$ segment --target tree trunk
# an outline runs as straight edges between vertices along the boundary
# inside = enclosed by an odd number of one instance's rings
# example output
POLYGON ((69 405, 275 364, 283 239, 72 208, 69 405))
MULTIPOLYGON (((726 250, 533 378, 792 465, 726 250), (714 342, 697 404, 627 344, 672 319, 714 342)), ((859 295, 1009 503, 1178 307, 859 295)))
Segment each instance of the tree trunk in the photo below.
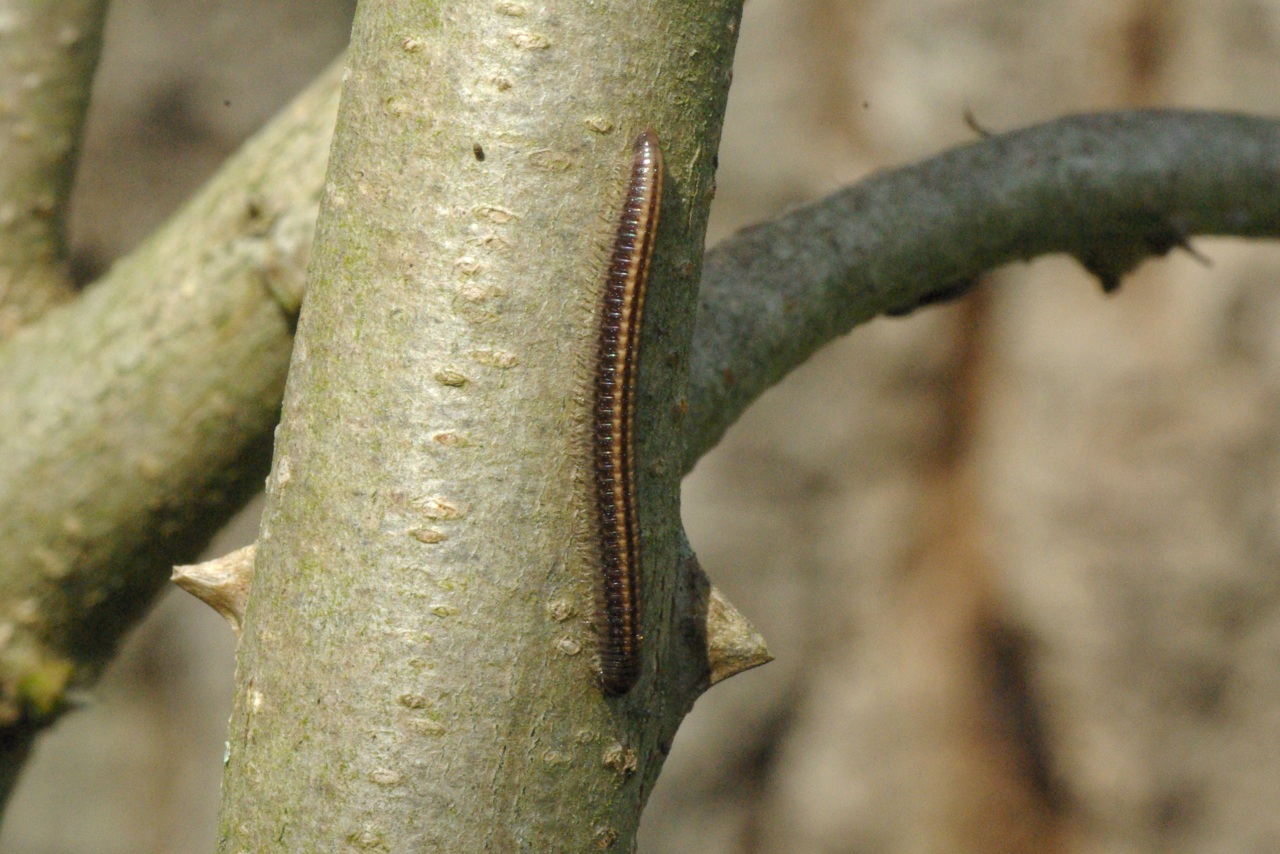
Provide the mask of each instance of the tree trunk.
POLYGON ((627 847, 678 722, 706 681, 705 588, 691 559, 679 557, 678 490, 683 452, 680 420, 709 190, 739 11, 732 1, 693 7, 677 2, 590 10, 570 2, 539 6, 368 2, 359 7, 310 276, 287 389, 242 643, 219 850, 578 850, 627 847), (595 683, 592 614, 599 581, 588 475, 591 367, 606 248, 620 207, 633 138, 649 126, 664 140, 669 173, 645 322, 638 447, 643 549, 643 672, 638 686, 623 698, 605 700, 595 683))

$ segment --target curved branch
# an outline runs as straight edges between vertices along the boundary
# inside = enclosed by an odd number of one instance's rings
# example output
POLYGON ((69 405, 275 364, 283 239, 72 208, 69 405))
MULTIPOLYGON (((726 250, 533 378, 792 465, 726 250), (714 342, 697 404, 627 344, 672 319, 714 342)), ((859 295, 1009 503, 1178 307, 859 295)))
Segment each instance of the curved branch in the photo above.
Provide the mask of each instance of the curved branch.
POLYGON ((983 272, 1003 264, 1051 253, 1072 254, 1110 290, 1142 260, 1186 245, 1189 235, 1280 236, 1280 122, 1242 115, 1177 111, 1137 111, 1071 117, 973 143, 908 167, 876 174, 856 185, 722 242, 706 259, 694 342, 685 472, 712 447, 752 401, 826 343, 879 314, 895 314, 961 292, 983 272))
POLYGON ((65 212, 74 176, 82 129, 99 52, 107 0, 59 0, 39 2, 0 0, 0 339, 74 292, 64 264, 65 212))

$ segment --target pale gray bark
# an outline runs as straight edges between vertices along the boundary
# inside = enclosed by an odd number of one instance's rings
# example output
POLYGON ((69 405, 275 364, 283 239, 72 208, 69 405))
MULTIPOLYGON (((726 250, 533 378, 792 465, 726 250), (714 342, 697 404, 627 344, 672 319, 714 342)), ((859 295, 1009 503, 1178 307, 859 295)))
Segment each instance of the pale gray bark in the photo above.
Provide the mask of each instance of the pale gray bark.
POLYGON ((627 849, 675 728, 709 677, 704 640, 706 590, 695 564, 678 550, 682 412, 702 243, 739 12, 738 2, 597 5, 555 0, 544 5, 372 2, 359 6, 325 196, 283 412, 243 633, 220 824, 220 850, 555 851, 627 849), (625 698, 605 702, 595 684, 590 616, 598 584, 588 472, 590 367, 605 248, 622 201, 633 138, 648 126, 662 137, 669 169, 657 265, 648 298, 638 421, 641 519, 644 527, 644 673, 625 698))

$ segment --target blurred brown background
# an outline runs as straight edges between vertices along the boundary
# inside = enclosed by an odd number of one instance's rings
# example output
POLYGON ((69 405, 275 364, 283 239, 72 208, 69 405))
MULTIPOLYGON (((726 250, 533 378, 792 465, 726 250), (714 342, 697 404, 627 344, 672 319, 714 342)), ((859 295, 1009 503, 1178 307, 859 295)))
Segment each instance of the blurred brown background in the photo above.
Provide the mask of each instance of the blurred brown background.
MULTIPOLYGON (((1209 267, 1183 255, 1148 264, 1110 299, 1071 262, 1054 257, 996 272, 971 299, 903 321, 877 321, 823 352, 761 401, 687 481, 685 518, 704 565, 724 592, 763 630, 778 661, 713 689, 686 722, 645 818, 640 848, 649 854, 756 852, 1280 852, 1280 385, 1280 247, 1198 240, 1209 267)), ((1144 106, 1201 107, 1275 113, 1280 99, 1280 0, 749 0, 742 30, 711 240, 886 166, 903 164, 973 138, 963 112, 995 132, 1078 111, 1144 106)), ((87 279, 140 239, 332 57, 345 39, 352 3, 340 0, 224 4, 194 0, 116 0, 74 207, 77 260, 87 279)), ((210 852, 233 667, 231 634, 214 613, 175 591, 136 634, 89 706, 45 736, 0 832, 0 852, 210 852)), ((217 554, 251 540, 257 525, 252 510, 210 550, 217 554)))

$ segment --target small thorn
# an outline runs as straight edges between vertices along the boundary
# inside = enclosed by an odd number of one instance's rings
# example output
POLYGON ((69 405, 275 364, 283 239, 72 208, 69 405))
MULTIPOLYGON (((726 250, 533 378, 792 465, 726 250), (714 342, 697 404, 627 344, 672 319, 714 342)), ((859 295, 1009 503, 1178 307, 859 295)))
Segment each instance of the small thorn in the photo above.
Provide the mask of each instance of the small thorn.
POLYGON ((227 620, 238 638, 241 632, 243 616, 253 572, 256 549, 256 543, 213 560, 194 565, 175 566, 171 578, 174 583, 210 606, 227 620))
POLYGON ((716 588, 712 587, 708 594, 706 631, 707 641, 707 654, 710 673, 709 681, 712 686, 728 678, 773 660, 762 636, 716 588))

